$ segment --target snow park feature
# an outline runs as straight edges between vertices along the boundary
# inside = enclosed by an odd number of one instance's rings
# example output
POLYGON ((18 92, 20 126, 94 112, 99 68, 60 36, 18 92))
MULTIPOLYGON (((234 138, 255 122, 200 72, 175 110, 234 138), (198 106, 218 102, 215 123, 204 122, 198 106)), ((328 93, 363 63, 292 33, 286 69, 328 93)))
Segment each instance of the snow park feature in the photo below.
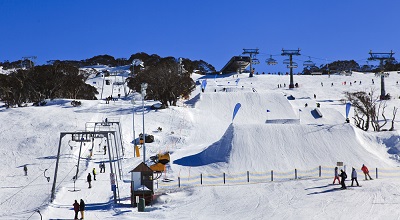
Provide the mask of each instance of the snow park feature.
MULTIPOLYGON (((156 176, 152 179, 159 179, 163 173, 164 172, 166 172, 166 166, 170 161, 170 153, 168 152, 164 153, 160 153, 154 156, 151 156, 150 159, 153 163, 150 167, 151 170, 153 170, 156 176)), ((164 180, 166 179, 165 177, 164 180)))
MULTIPOLYGON (((171 181, 163 181, 164 176, 159 177, 149 167, 155 163, 148 156, 143 164, 150 173, 154 194, 146 200, 143 212, 133 207, 137 196, 132 197, 132 192, 146 193, 150 188, 141 183, 139 173, 132 182, 132 171, 143 162, 142 158, 135 157, 135 146, 132 142, 132 97, 138 93, 130 94, 106 105, 104 99, 92 100, 79 100, 83 105, 74 108, 67 99, 46 100, 46 106, 15 108, 0 107, 0 118, 4 125, 0 127, 2 164, 0 168, 0 219, 72 219, 74 214, 72 203, 81 199, 86 202, 85 219, 298 219, 346 219, 351 218, 396 219, 400 214, 397 208, 400 192, 400 172, 397 154, 400 148, 398 131, 365 132, 354 125, 354 105, 347 113, 343 91, 367 91, 380 88, 379 84, 370 83, 375 77, 373 73, 354 73, 350 76, 330 74, 326 75, 292 76, 302 87, 291 89, 275 86, 288 82, 290 76, 262 74, 249 78, 248 74, 220 75, 214 80, 216 76, 192 75, 194 81, 207 79, 209 83, 202 93, 200 84, 187 100, 180 100, 176 106, 156 110, 150 108, 157 101, 144 99, 143 113, 140 108, 135 114, 145 115, 145 134, 154 135, 154 142, 146 144, 146 154, 152 156, 169 152, 170 160, 163 172, 171 181), (352 167, 356 168, 361 187, 350 187, 345 190, 335 190, 341 186, 332 184, 337 161, 343 162, 343 167, 349 176, 352 167), (68 134, 62 138, 54 197, 51 203, 51 197, 61 132, 87 133, 87 136, 68 134), (90 189, 85 177, 103 162, 106 166, 105 172, 98 173, 90 189), (365 181, 361 169, 363 163, 368 167, 372 180, 365 181), (321 104, 319 109, 323 118, 313 114, 317 102, 321 104), (75 183, 73 178, 76 174, 80 148, 81 152, 78 174, 75 183), (363 84, 344 85, 345 82, 363 81, 363 84), (25 164, 29 169, 26 177, 22 168, 25 164), (238 102, 240 107, 234 116, 233 112, 238 102), (235 83, 237 76, 240 80, 239 86, 235 83), (325 84, 334 86, 320 86, 321 81, 325 84), (291 95, 297 99, 286 99, 291 95), (114 188, 117 196, 114 202, 114 188), (345 122, 347 116, 351 123, 345 122), (85 142, 76 142, 84 138, 85 142), (94 132, 105 132, 100 135, 94 132)), ((400 88, 396 83, 400 78, 396 71, 385 79, 386 90, 395 98, 385 101, 389 109, 400 105, 400 88)), ((87 83, 101 85, 103 77, 89 76, 87 83)), ((103 96, 107 98, 112 92, 112 84, 104 86, 103 96)), ((136 122, 135 129, 142 131, 142 122, 136 122)), ((395 129, 399 128, 399 121, 395 119, 395 129)), ((349 177, 344 184, 351 186, 349 177)), ((390 120, 393 116, 389 113, 385 116, 390 120)))

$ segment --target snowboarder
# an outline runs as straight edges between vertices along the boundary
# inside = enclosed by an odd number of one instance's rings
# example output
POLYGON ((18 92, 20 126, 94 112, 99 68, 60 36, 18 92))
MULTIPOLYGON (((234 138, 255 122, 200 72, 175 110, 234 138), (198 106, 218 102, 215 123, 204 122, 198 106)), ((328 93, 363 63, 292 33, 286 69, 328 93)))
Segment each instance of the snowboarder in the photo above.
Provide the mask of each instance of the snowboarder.
POLYGON ((347 188, 345 184, 345 179, 347 178, 347 174, 341 169, 341 175, 340 173, 341 181, 341 187, 342 185, 341 189, 346 189, 347 188))
POLYGON ((27 170, 28 172, 27 165, 24 165, 23 169, 24 171, 26 177, 27 175, 27 170))
POLYGON ((84 219, 84 214, 85 206, 85 202, 81 199, 80 198, 79 210, 81 214, 81 219, 84 219))
POLYGON ((371 181, 372 180, 371 176, 370 176, 368 168, 363 164, 361 169, 363 172, 365 176, 365 180, 369 180, 367 178, 367 175, 371 181))
POLYGON ((92 172, 93 174, 93 178, 95 182, 96 180, 96 173, 97 175, 95 168, 93 168, 92 172))
POLYGON ((340 180, 338 171, 338 167, 335 167, 334 174, 335 175, 333 183, 334 185, 337 178, 338 181, 338 184, 340 184, 340 180))
POLYGON ((357 180, 357 173, 354 167, 352 168, 351 181, 352 179, 351 186, 353 186, 353 185, 354 179, 357 184, 358 187, 359 185, 359 184, 357 180))
POLYGON ((89 188, 93 187, 91 185, 91 183, 92 179, 90 173, 88 173, 87 177, 87 181, 89 185, 88 189, 89 188))
POLYGON ((78 214, 80 207, 79 208, 79 203, 77 201, 76 199, 73 205, 75 214, 74 220, 77 220, 78 218, 78 214))

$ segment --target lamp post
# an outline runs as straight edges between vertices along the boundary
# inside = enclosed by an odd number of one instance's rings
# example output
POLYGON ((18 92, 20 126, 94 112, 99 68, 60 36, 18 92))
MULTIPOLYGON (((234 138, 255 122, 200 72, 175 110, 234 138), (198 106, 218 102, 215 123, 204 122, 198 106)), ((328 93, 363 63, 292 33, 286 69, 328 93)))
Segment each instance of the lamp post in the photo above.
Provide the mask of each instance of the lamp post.
POLYGON ((135 109, 135 105, 134 107, 135 103, 135 97, 133 96, 131 100, 132 105, 133 105, 132 117, 132 121, 133 125, 132 123, 133 133, 133 140, 132 142, 135 148, 136 145, 135 136, 135 130, 134 125, 135 121, 134 123, 135 119, 134 121, 135 109))
MULTIPOLYGON (((132 66, 131 77, 134 77, 134 70, 135 66, 141 65, 139 66, 144 67, 144 62, 139 59, 134 59, 132 62, 132 66)), ((133 142, 134 146, 136 146, 135 135, 134 122, 135 106, 134 108, 135 102, 135 98, 133 95, 131 102, 133 106, 133 120, 132 118, 133 122, 133 139, 132 144, 133 142)))
POLYGON ((144 99, 146 95, 146 91, 148 84, 146 83, 142 83, 141 86, 142 103, 142 107, 143 123, 143 131, 142 135, 143 141, 143 163, 145 163, 146 148, 145 147, 145 136, 146 138, 145 134, 144 119, 144 99))

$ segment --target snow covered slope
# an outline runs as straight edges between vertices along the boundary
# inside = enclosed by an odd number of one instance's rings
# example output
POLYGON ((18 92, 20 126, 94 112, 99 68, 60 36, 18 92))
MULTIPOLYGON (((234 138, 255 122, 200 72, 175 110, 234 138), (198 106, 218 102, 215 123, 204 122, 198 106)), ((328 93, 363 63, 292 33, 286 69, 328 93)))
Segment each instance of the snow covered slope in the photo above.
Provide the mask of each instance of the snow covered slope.
MULTIPOLYGON (((378 81, 372 74, 345 76, 294 76, 300 87, 295 89, 287 89, 288 76, 260 75, 250 78, 245 75, 239 75, 240 80, 236 86, 236 73, 234 78, 230 76, 207 77, 195 75, 196 79, 209 81, 204 93, 197 87, 188 101, 180 101, 178 106, 156 111, 149 108, 155 101, 145 100, 143 110, 140 95, 136 94, 136 104, 131 103, 132 94, 107 104, 102 100, 82 101, 82 106, 74 108, 70 104, 70 100, 49 100, 47 106, 7 109, 0 107, 0 119, 3 125, 0 129, 0 153, 2 160, 0 176, 0 219, 41 219, 36 210, 40 210, 44 219, 67 219, 73 217, 72 204, 75 199, 83 198, 87 204, 86 219, 313 219, 378 218, 382 217, 392 219, 400 215, 395 207, 398 202, 400 177, 385 175, 386 170, 397 171, 398 162, 391 159, 387 151, 398 146, 399 135, 397 131, 376 133, 362 131, 345 122, 344 104, 340 101, 344 91, 368 91, 379 88, 379 83, 372 84, 371 79, 378 81), (63 161, 59 171, 56 199, 53 203, 48 203, 52 182, 47 182, 44 173, 53 178, 60 131, 84 131, 86 122, 102 121, 106 118, 115 119, 121 121, 122 137, 125 148, 125 155, 121 162, 123 176, 119 183, 120 200, 118 204, 113 204, 109 173, 99 174, 92 189, 88 189, 85 179, 88 172, 106 158, 96 150, 92 158, 86 158, 90 144, 85 145, 76 186, 72 179, 79 149, 79 143, 65 141, 62 153, 63 161), (362 181, 363 187, 345 191, 336 191, 337 186, 331 185, 331 179, 316 179, 237 185, 195 186, 178 189, 177 177, 198 173, 236 173, 248 170, 261 171, 275 170, 282 171, 313 168, 319 165, 333 167, 339 161, 357 168, 360 183, 362 178, 359 168, 365 163, 373 170, 376 166, 383 170, 380 178, 373 181, 362 181), (156 142, 146 144, 146 161, 150 164, 149 157, 164 151, 171 151, 171 162, 167 173, 175 187, 156 189, 157 202, 143 214, 130 207, 130 171, 144 159, 135 157, 132 142, 134 127, 137 135, 143 130, 142 120, 145 116, 145 132, 154 135, 156 142), (233 107, 240 102, 241 106, 232 124, 233 107), (315 114, 316 103, 320 103, 321 118, 315 114), (28 176, 23 176, 22 166, 28 164, 28 176), (353 86, 341 84, 345 81, 353 82, 353 86), (286 87, 278 88, 277 84, 285 83, 286 87), (162 127, 162 132, 157 131, 157 127, 162 127), (297 122, 289 124, 285 120, 297 122), (289 100, 291 94, 295 99, 289 100)), ((386 81, 387 90, 395 99, 389 101, 387 110, 400 105, 400 87, 396 83, 400 78, 399 74, 392 74, 386 81)), ((92 77, 89 83, 103 90, 103 98, 113 94, 113 85, 102 86, 103 77, 92 77)), ((400 125, 396 118, 395 129, 400 125)), ((391 120, 392 116, 388 112, 387 117, 391 120)), ((116 80, 115 76, 108 79, 116 80)))

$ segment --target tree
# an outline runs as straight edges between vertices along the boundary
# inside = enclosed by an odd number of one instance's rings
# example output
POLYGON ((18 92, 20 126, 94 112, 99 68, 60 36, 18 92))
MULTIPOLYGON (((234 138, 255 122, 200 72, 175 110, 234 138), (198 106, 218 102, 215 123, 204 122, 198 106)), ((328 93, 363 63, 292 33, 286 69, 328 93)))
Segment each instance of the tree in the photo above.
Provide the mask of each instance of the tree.
POLYGON ((67 63, 55 62, 54 65, 37 66, 34 68, 27 70, 19 69, 7 75, 0 74, 0 99, 4 101, 7 107, 21 106, 25 103, 31 102, 36 103, 40 103, 47 99, 61 98, 78 99, 96 99, 95 94, 98 94, 96 88, 85 83, 87 79, 88 75, 72 65, 67 63))
MULTIPOLYGON (((385 110, 387 106, 386 101, 381 101, 376 97, 374 95, 374 91, 372 90, 368 94, 362 91, 356 92, 345 92, 345 95, 348 101, 351 103, 355 110, 355 113, 353 118, 355 121, 355 125, 362 130, 368 131, 370 124, 375 131, 381 131, 383 127, 387 124, 387 119, 385 115, 385 110), (379 118, 382 117, 382 120, 379 118)), ((392 128, 391 126, 390 130, 394 130, 394 121, 397 111, 396 106, 393 111, 392 128)))
POLYGON ((190 75, 187 71, 179 71, 179 64, 175 58, 171 57, 165 57, 167 58, 162 58, 157 62, 153 62, 149 66, 145 64, 146 66, 143 70, 137 71, 135 69, 135 74, 133 77, 129 78, 128 85, 133 90, 140 91, 141 87, 141 83, 145 82, 148 83, 147 94, 147 98, 160 101, 163 105, 167 107, 171 105, 175 106, 180 96, 186 96, 190 94, 195 88, 195 84, 190 75))

